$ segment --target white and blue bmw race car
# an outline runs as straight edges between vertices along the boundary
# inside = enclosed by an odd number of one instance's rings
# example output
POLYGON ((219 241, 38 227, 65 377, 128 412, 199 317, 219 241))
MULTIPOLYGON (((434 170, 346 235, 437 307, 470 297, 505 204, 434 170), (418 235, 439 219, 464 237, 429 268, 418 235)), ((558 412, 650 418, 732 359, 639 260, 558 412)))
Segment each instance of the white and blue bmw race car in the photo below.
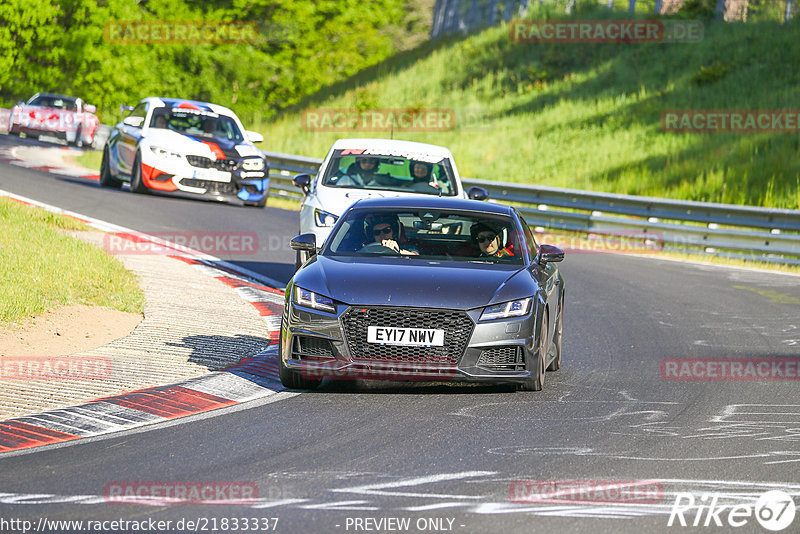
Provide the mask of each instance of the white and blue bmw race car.
POLYGON ((103 186, 119 188, 124 182, 129 182, 131 191, 135 193, 155 192, 188 196, 195 196, 224 201, 240 201, 247 205, 264 207, 268 197, 269 179, 268 166, 265 156, 253 145, 264 140, 260 134, 244 130, 240 120, 230 109, 213 104, 196 101, 150 97, 143 99, 136 107, 120 106, 130 112, 113 129, 104 147, 100 172, 100 181, 103 186))

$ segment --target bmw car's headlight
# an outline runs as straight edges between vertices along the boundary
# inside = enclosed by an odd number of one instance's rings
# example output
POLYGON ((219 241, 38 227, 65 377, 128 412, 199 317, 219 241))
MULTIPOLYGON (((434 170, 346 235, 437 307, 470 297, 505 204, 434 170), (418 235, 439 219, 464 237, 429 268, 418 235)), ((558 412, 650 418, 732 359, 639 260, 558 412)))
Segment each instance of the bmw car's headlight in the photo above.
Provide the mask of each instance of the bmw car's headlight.
POLYGON ((242 164, 242 168, 247 171, 259 171, 264 169, 265 165, 263 159, 257 158, 251 158, 243 160, 242 164))
POLYGON ((179 159, 183 156, 180 154, 164 148, 152 146, 151 151, 157 156, 161 158, 170 159, 179 159))
POLYGON ((484 310, 481 316, 481 320, 490 320, 513 317, 523 316, 527 315, 530 311, 532 303, 532 297, 521 299, 488 306, 484 310))
POLYGON ((330 298, 302 288, 300 287, 295 287, 295 303, 302 306, 327 312, 335 313, 336 309, 332 299, 330 298))
POLYGON ((332 214, 325 211, 319 209, 315 209, 315 222, 317 226, 322 227, 333 227, 338 219, 338 216, 332 214))

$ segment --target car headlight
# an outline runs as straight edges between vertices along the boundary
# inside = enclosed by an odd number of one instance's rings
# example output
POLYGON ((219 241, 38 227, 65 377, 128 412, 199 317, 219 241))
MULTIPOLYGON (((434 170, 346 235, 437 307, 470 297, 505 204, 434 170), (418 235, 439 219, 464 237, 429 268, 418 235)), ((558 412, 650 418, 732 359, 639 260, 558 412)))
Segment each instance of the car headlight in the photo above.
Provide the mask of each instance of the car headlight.
POLYGON ((524 316, 530 312, 532 303, 532 297, 521 299, 488 306, 484 309, 481 316, 480 320, 490 320, 513 317, 524 316))
POLYGON ((259 158, 249 158, 251 159, 246 159, 242 161, 242 168, 247 171, 262 171, 265 167, 265 163, 263 159, 259 158))
POLYGON ((315 209, 315 222, 317 226, 322 227, 333 227, 338 219, 338 216, 334 215, 330 213, 319 209, 315 209))
POLYGON ((181 159, 183 155, 164 148, 153 146, 149 149, 157 156, 161 158, 168 159, 181 159))
POLYGON ((295 287, 295 297, 294 302, 299 305, 310 308, 332 313, 336 313, 336 309, 333 300, 330 298, 302 288, 300 287, 295 287))

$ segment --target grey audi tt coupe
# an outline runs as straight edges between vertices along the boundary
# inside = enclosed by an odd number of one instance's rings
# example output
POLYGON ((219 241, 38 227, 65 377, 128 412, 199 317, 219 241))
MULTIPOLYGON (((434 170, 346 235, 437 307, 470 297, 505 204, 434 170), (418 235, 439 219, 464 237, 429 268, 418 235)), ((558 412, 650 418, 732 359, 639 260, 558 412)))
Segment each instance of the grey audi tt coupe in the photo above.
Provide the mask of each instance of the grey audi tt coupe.
POLYGON ((564 253, 554 246, 537 244, 527 223, 515 208, 465 199, 410 197, 359 200, 342 215, 324 244, 316 244, 314 233, 295 236, 290 245, 304 255, 304 262, 287 286, 279 340, 279 365, 282 384, 293 389, 313 389, 326 377, 338 379, 442 380, 514 383, 524 390, 542 390, 546 370, 555 371, 561 366, 564 282, 555 262, 563 261, 564 253))

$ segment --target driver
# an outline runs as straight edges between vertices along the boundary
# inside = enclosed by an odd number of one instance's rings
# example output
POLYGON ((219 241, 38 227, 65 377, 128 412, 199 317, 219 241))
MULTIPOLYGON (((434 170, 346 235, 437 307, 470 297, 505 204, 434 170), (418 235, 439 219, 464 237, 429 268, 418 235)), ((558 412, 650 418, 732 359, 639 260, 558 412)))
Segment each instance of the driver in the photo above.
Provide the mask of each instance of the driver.
POLYGON ((410 187, 413 191, 429 194, 437 194, 441 195, 441 191, 438 185, 432 179, 432 175, 433 165, 429 163, 415 160, 409 160, 409 173, 412 179, 412 183, 410 187))
POLYGON ((368 243, 367 246, 377 243, 397 253, 405 255, 419 255, 419 251, 414 246, 407 243, 402 244, 404 248, 401 248, 398 242, 401 238, 399 229, 400 225, 398 218, 394 215, 380 215, 367 220, 366 232, 367 240, 372 239, 372 242, 368 243))
POLYGON ((349 186, 354 186, 363 187, 371 183, 374 179, 375 172, 379 165, 378 158, 367 156, 356 157, 356 161, 348 167, 345 173, 336 180, 336 185, 349 186))

